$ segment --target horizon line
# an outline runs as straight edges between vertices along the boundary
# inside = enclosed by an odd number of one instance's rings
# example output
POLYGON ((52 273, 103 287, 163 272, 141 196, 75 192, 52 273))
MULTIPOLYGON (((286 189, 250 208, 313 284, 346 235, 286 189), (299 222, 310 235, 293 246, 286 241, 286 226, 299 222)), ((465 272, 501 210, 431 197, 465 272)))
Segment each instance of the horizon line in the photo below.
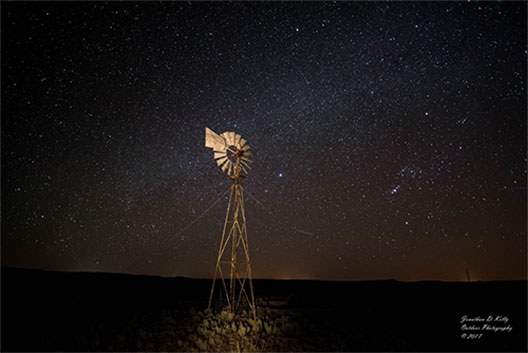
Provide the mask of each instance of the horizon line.
MULTIPOLYGON (((425 282, 465 283, 493 282, 510 281, 528 281, 528 278, 504 279, 495 279, 485 280, 479 279, 469 281, 465 280, 428 279, 415 279, 411 280, 391 278, 349 279, 329 279, 299 277, 285 278, 273 277, 253 277, 252 280, 266 280, 289 281, 311 281, 334 282, 363 282, 386 281, 393 281, 406 283, 425 282)), ((50 272, 61 273, 82 273, 105 274, 114 275, 137 276, 157 277, 169 279, 174 278, 192 279, 203 280, 208 280, 213 281, 212 277, 195 276, 173 275, 148 274, 140 273, 113 272, 107 271, 79 270, 52 270, 39 268, 19 267, 1 265, 2 270, 7 269, 24 270, 50 272)))

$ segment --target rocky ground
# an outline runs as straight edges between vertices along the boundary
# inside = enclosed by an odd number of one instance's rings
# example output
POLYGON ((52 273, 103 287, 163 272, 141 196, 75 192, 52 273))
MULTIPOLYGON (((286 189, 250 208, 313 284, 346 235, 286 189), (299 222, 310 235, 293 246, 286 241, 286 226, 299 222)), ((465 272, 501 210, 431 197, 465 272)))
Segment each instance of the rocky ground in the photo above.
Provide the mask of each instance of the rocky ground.
MULTIPOLYGON (((267 352, 290 351, 314 351, 319 350, 323 347, 339 351, 339 340, 328 339, 326 343, 317 338, 321 329, 318 324, 302 317, 301 313, 291 309, 285 301, 260 298, 257 302, 257 321, 246 309, 235 315, 226 309, 204 310, 198 310, 192 307, 182 312, 165 310, 149 325, 145 325, 146 317, 136 317, 126 329, 106 348, 110 351, 175 351, 194 352, 198 351, 215 352, 267 352)), ((321 322, 323 326, 329 323, 321 322)))

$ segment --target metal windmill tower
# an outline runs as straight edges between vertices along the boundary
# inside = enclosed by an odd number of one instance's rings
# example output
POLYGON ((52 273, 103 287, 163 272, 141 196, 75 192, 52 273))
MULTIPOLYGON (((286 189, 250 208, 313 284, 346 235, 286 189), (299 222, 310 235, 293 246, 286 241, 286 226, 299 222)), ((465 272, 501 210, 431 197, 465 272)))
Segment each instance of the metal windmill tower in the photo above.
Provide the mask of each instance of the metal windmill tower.
POLYGON ((215 161, 222 171, 226 172, 232 181, 226 215, 217 257, 208 307, 210 309, 214 293, 216 281, 219 277, 221 284, 220 293, 224 293, 230 310, 234 315, 242 303, 248 304, 254 319, 256 320, 256 310, 252 282, 252 276, 249 251, 244 203, 242 180, 247 174, 252 162, 250 148, 246 140, 234 132, 225 132, 219 135, 206 127, 205 132, 205 146, 213 149, 215 161), (249 293, 245 288, 249 287, 249 293))

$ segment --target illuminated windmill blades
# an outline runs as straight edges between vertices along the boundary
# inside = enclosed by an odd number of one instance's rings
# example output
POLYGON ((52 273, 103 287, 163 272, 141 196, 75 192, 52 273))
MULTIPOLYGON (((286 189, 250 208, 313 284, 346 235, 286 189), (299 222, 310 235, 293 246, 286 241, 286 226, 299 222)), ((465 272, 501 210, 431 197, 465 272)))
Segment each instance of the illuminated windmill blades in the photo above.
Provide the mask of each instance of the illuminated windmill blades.
POLYGON ((228 159, 227 162, 228 163, 225 163, 222 167, 222 171, 225 172, 226 172, 226 171, 228 167, 231 163, 228 159))
POLYGON ((230 176, 236 176, 240 173, 244 173, 247 174, 250 169, 253 162, 251 158, 252 154, 249 150, 251 148, 245 139, 242 138, 241 135, 231 131, 227 131, 219 135, 210 129, 206 128, 205 132, 206 146, 214 150, 214 159, 218 167, 230 176))
POLYGON ((247 163, 253 163, 253 161, 250 157, 242 156, 240 160, 247 163))
POLYGON ((225 132, 220 136, 223 136, 226 142, 227 147, 228 146, 230 145, 229 136, 229 132, 225 132))
POLYGON ((224 140, 225 142, 226 147, 228 144, 229 146, 228 136, 228 132, 225 132, 220 135, 224 140))
POLYGON ((226 154, 226 152, 224 151, 219 152, 215 151, 214 154, 214 159, 218 159, 220 158, 227 157, 226 154))
POLYGON ((227 132, 227 136, 226 141, 229 146, 233 146, 235 143, 235 133, 233 132, 227 132))
POLYGON ((244 155, 240 158, 244 161, 247 162, 251 163, 254 161, 249 157, 244 155))
POLYGON ((228 162, 228 159, 229 158, 225 157, 224 158, 216 160, 218 166, 222 166, 227 160, 228 162))
POLYGON ((240 160, 240 163, 244 166, 249 169, 251 169, 251 166, 246 162, 242 160, 240 160))
POLYGON ((239 149, 240 149, 241 146, 240 145, 241 135, 237 134, 235 134, 234 142, 233 145, 239 149))

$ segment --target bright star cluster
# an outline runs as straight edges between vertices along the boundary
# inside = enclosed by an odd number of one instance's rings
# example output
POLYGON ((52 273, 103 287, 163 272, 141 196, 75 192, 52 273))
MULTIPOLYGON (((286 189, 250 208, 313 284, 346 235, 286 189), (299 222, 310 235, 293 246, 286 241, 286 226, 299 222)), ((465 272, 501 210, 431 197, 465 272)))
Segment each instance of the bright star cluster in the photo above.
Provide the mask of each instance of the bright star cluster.
POLYGON ((523 2, 197 2, 120 3, 90 2, 7 2, 2 4, 2 265, 70 271, 102 271, 200 277, 211 277, 227 202, 224 195, 231 180, 216 166, 210 149, 204 147, 205 126, 217 132, 237 131, 251 144, 255 163, 244 183, 252 263, 256 277, 337 279, 464 280, 468 268, 473 279, 526 279, 526 119, 527 5, 523 2))

